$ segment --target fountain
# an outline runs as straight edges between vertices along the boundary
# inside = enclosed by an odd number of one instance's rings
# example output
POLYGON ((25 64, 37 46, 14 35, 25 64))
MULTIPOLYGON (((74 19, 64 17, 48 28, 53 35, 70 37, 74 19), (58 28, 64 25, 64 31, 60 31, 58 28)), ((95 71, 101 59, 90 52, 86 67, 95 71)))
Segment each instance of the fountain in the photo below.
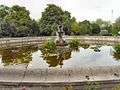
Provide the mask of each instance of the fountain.
POLYGON ((43 48, 41 49, 43 60, 47 61, 45 62, 49 64, 49 67, 55 67, 59 65, 61 69, 62 67, 64 59, 65 60, 67 60, 71 58, 71 54, 72 50, 68 47, 68 45, 64 39, 63 38, 64 33, 63 29, 63 25, 59 25, 58 27, 58 31, 56 32, 57 34, 57 39, 54 43, 54 41, 47 42, 52 44, 47 44, 44 46, 48 46, 52 45, 50 46, 54 48, 47 48, 43 46, 43 48), (54 46, 55 44, 55 48, 54 46))

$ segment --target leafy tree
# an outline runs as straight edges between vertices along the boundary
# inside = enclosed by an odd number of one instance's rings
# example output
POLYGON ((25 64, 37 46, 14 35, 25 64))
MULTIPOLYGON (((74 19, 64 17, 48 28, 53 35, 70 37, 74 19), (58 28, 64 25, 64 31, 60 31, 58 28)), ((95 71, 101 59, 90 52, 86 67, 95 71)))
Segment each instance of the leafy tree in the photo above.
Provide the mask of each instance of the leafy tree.
POLYGON ((100 28, 98 24, 94 23, 92 23, 91 26, 92 30, 91 28, 92 32, 92 35, 98 35, 100 32, 100 28))
POLYGON ((10 8, 6 6, 2 5, 0 5, 0 18, 4 19, 9 13, 10 12, 10 8))
POLYGON ((86 34, 90 34, 91 32, 91 23, 89 21, 85 20, 85 21, 79 23, 80 27, 80 34, 85 35, 86 34))
POLYGON ((115 23, 113 23, 112 32, 113 35, 118 35, 118 33, 120 30, 120 17, 116 19, 115 23))
POLYGON ((16 27, 14 23, 10 23, 4 20, 5 19, 0 19, 0 37, 15 37, 17 28, 16 27))
POLYGON ((8 36, 12 36, 10 34, 10 27, 9 22, 8 24, 5 20, 1 19, 0 20, 0 37, 8 36))
POLYGON ((61 8, 53 4, 48 4, 48 7, 44 10, 46 11, 42 12, 42 17, 39 21, 40 31, 42 35, 50 35, 55 32, 56 32, 57 28, 57 26, 62 24, 63 22, 62 17, 64 16, 62 16, 64 13, 61 8))
POLYGON ((105 21, 101 19, 98 19, 94 22, 99 25, 101 30, 106 30, 110 33, 111 33, 112 27, 111 23, 109 22, 111 21, 105 21))
POLYGON ((30 34, 32 36, 39 36, 40 34, 40 32, 38 22, 37 22, 34 20, 32 20, 31 23, 30 29, 31 27, 30 34))
POLYGON ((16 29, 17 35, 14 36, 28 36, 29 34, 29 30, 32 30, 30 29, 31 19, 29 15, 29 11, 28 10, 27 11, 25 7, 21 7, 17 5, 16 5, 12 7, 11 6, 10 14, 8 14, 5 18, 5 20, 9 22, 10 23, 14 23, 17 29, 17 31, 16 29))
POLYGON ((64 24, 63 30, 64 30, 66 35, 70 35, 71 31, 70 32, 71 26, 71 16, 69 12, 67 11, 65 11, 63 15, 63 26, 64 24))
POLYGON ((76 18, 74 17, 72 17, 71 22, 75 22, 76 20, 76 18))
POLYGON ((58 28, 58 25, 63 25, 64 27, 63 28, 66 34, 69 34, 70 33, 70 29, 71 23, 70 24, 71 18, 70 13, 68 11, 64 11, 59 7, 53 4, 48 4, 48 7, 44 10, 46 11, 42 12, 42 17, 39 21, 40 31, 42 35, 47 35, 45 36, 50 35, 55 35, 58 28))
POLYGON ((107 23, 106 22, 99 18, 100 19, 98 19, 94 22, 100 26, 100 28, 103 24, 107 23))
POLYGON ((74 21, 72 22, 71 23, 71 30, 72 34, 77 35, 81 34, 80 33, 80 27, 78 22, 74 21))

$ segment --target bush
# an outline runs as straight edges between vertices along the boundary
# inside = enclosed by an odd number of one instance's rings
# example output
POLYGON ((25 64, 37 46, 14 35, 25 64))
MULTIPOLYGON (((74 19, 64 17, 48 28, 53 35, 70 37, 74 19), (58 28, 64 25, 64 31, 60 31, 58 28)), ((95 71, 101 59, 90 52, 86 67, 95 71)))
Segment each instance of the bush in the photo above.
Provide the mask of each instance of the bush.
POLYGON ((46 42, 42 45, 42 50, 46 51, 50 53, 54 53, 57 47, 56 46, 56 42, 55 44, 54 40, 50 40, 46 42))
POLYGON ((114 48, 116 53, 120 54, 120 44, 117 44, 117 46, 116 44, 114 48))
POLYGON ((78 50, 80 43, 79 39, 72 39, 71 41, 70 39, 69 46, 70 48, 74 50, 78 50))

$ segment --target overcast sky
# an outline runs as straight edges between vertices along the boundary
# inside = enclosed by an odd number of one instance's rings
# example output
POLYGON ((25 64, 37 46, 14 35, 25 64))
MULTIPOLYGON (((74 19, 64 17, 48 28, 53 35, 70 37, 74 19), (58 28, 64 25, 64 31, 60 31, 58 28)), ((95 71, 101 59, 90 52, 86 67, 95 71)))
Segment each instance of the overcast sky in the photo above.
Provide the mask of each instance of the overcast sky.
POLYGON ((104 20, 108 20, 113 21, 118 17, 120 16, 120 0, 0 0, 0 4, 3 4, 8 6, 12 6, 18 4, 16 5, 24 6, 29 10, 31 14, 30 15, 31 17, 35 19, 39 19, 41 16, 41 12, 43 12, 46 7, 47 4, 55 4, 59 6, 64 10, 66 10, 72 13, 71 14, 71 15, 77 18, 78 21, 81 21, 86 19, 89 20, 93 21, 97 19, 98 18, 102 18, 104 20), (113 13, 112 15, 112 11, 113 9, 113 13))

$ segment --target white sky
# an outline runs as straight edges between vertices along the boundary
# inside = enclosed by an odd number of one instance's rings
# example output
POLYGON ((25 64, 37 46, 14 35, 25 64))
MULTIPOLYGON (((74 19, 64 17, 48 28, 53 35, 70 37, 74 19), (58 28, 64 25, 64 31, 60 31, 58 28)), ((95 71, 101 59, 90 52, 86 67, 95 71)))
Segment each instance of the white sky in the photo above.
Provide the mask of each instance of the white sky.
POLYGON ((97 19, 98 18, 102 18, 104 20, 108 20, 113 21, 118 17, 120 16, 120 0, 0 0, 0 4, 3 4, 8 6, 12 6, 16 4, 21 6, 25 6, 27 9, 28 10, 29 10, 31 14, 30 14, 32 18, 37 19, 39 19, 41 16, 41 12, 43 12, 46 7, 47 4, 55 4, 59 6, 63 9, 68 11, 71 12, 71 15, 77 18, 78 21, 87 20, 85 19, 92 21, 97 19), (113 16, 112 13, 112 9, 113 11, 113 16))

